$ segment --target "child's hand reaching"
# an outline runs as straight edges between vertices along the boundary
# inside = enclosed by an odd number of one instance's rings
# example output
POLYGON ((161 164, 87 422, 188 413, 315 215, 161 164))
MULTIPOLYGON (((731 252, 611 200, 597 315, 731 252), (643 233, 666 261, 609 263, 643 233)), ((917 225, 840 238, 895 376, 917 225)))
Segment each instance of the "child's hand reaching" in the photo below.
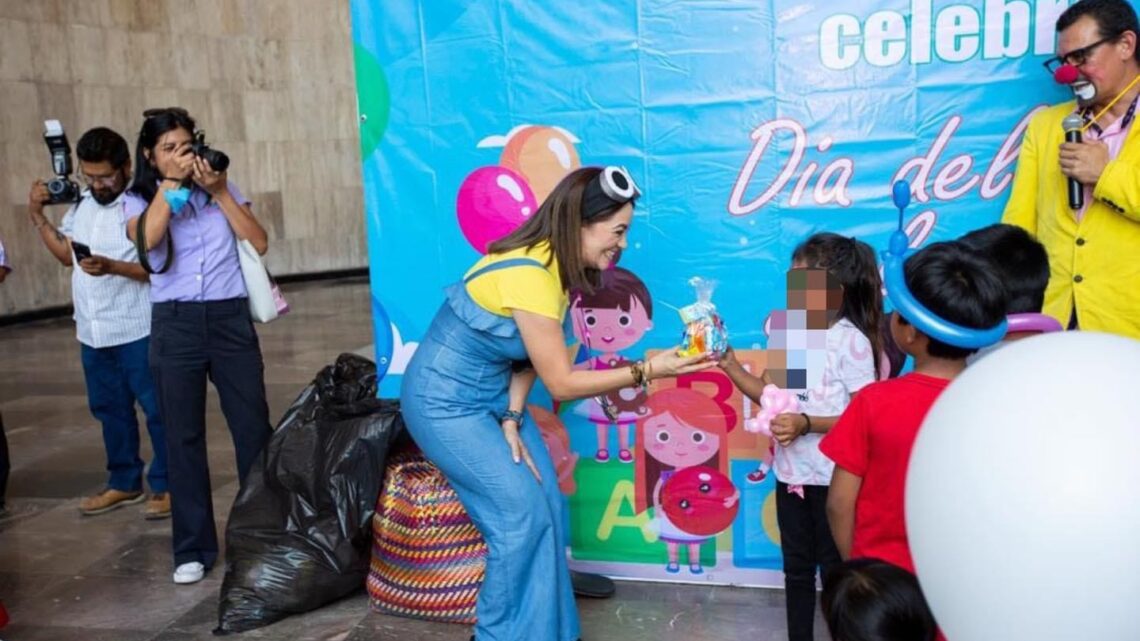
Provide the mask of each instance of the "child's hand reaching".
POLYGON ((729 346, 718 361, 717 366, 722 369, 725 370, 735 367, 739 367, 739 363, 735 356, 734 350, 729 346))
POLYGON ((786 447, 792 443, 795 439, 807 433, 808 429, 808 422, 804 415, 795 413, 783 413, 772 419, 770 426, 772 435, 780 445, 786 447))

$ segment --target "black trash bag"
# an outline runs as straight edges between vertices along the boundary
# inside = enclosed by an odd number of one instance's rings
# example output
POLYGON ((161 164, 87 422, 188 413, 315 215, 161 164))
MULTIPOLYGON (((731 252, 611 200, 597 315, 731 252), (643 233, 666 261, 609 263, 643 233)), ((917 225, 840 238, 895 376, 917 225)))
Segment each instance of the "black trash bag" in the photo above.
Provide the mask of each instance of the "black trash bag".
POLYGON ((333 365, 324 368, 287 410, 259 460, 253 465, 232 507, 226 529, 225 575, 220 595, 218 635, 246 631, 270 624, 290 615, 309 611, 363 589, 369 568, 372 536, 371 521, 381 487, 388 451, 404 429, 398 401, 377 399, 376 367, 368 358, 343 353, 333 365))

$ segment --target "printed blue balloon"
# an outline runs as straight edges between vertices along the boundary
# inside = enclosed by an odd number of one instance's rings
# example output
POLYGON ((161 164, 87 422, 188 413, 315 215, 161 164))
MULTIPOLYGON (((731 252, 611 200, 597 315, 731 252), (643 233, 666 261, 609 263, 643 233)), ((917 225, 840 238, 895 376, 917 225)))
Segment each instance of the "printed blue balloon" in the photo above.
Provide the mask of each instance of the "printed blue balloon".
POLYGON ((382 380, 391 365, 394 347, 394 339, 392 331, 392 326, 386 311, 377 297, 372 295, 372 309, 375 331, 375 356, 377 371, 377 381, 382 380))
POLYGON ((897 181, 892 188, 892 199, 899 211, 900 219, 899 228, 891 235, 887 249, 882 255, 884 266, 884 282, 890 300, 896 311, 926 335, 950 345, 966 349, 979 349, 997 343, 1006 335, 1007 321, 1003 319, 998 325, 985 329, 968 328, 943 319, 928 309, 913 297, 905 282, 904 263, 910 253, 908 237, 903 229, 903 213, 910 200, 910 185, 905 181, 897 181))

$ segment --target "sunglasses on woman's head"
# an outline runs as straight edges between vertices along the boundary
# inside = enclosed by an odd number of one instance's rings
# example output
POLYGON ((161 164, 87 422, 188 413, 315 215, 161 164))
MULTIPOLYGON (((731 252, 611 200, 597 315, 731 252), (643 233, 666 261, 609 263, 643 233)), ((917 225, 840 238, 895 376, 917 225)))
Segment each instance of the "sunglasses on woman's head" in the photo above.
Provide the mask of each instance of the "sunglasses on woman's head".
POLYGON ((189 113, 186 109, 178 107, 168 107, 166 108, 154 108, 145 110, 143 113, 143 118, 150 118, 162 115, 171 114, 183 117, 189 117, 189 113))

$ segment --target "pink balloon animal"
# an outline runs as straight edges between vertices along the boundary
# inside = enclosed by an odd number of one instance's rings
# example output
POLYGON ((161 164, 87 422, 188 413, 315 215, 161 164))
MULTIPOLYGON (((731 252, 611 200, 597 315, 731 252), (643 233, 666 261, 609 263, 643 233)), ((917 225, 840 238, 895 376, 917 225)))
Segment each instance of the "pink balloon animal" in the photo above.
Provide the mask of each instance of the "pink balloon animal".
POLYGON ((760 400, 761 409, 756 416, 745 421, 744 426, 747 432, 758 433, 771 437, 771 421, 782 413, 797 413, 799 409, 798 401, 794 393, 785 390, 773 384, 768 384, 763 388, 760 400))

